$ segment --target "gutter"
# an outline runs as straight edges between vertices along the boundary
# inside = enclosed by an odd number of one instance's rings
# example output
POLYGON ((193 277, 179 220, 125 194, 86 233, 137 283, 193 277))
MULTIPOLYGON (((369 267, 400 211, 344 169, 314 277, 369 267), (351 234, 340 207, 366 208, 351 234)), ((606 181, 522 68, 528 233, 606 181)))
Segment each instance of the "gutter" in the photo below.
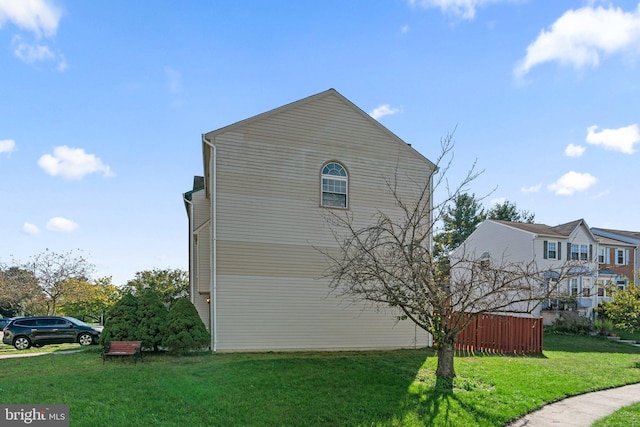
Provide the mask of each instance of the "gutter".
POLYGON ((189 236, 188 240, 189 248, 189 269, 190 275, 189 279, 190 285, 190 299, 192 304, 195 304, 194 281, 192 276, 194 273, 194 267, 193 240, 193 204, 186 196, 184 192, 183 197, 184 202, 189 205, 189 211, 188 215, 189 219, 189 228, 188 232, 189 236))
POLYGON ((209 285, 210 302, 211 340, 210 346, 213 352, 217 353, 217 149, 215 145, 206 138, 205 134, 202 134, 202 142, 210 147, 213 152, 213 156, 208 160, 214 164, 210 167, 212 179, 211 200, 211 216, 210 239, 212 247, 210 262, 211 277, 209 285))

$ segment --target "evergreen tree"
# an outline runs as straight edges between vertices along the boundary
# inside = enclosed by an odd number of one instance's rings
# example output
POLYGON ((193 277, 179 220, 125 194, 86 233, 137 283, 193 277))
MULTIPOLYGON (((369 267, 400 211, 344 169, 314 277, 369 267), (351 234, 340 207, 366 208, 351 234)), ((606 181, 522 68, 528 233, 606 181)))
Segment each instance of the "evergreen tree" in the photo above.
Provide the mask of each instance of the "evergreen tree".
POLYGON ((136 297, 129 293, 125 293, 120 300, 115 303, 110 310, 105 321, 105 326, 100 338, 101 345, 106 348, 113 341, 128 341, 132 340, 136 341, 140 341, 138 327, 140 322, 140 318, 138 314, 139 301, 136 297))
POLYGON ((197 350, 208 346, 210 342, 210 336, 195 307, 187 298, 180 298, 175 301, 170 310, 167 321, 167 331, 165 335, 164 345, 169 348, 169 352, 182 353, 191 350, 197 350))
POLYGON ((505 200, 504 202, 496 204, 487 214, 487 219, 503 220, 505 221, 525 223, 533 223, 535 215, 528 211, 518 211, 516 204, 505 200))
POLYGON ((158 346, 162 344, 166 332, 168 312, 157 293, 152 290, 147 290, 141 293, 139 300, 139 308, 138 313, 140 320, 138 331, 138 340, 142 341, 142 347, 152 349, 158 352, 158 346))
POLYGON ((443 227, 443 232, 439 233, 434 236, 434 254, 436 257, 447 256, 449 252, 459 247, 486 217, 484 210, 479 202, 474 195, 464 193, 458 195, 453 202, 453 206, 447 208, 442 217, 443 227))

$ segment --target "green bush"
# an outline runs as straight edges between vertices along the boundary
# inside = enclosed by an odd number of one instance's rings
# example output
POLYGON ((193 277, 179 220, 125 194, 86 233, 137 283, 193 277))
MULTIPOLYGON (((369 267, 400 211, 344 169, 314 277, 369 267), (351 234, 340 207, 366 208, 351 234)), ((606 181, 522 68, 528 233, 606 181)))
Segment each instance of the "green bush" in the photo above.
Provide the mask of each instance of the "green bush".
POLYGON ((152 349, 157 352, 166 334, 168 311, 162 302, 157 292, 150 290, 144 290, 139 298, 139 306, 138 315, 140 319, 138 329, 137 340, 142 341, 142 347, 148 349, 152 349))
POLYGON ((139 340, 138 330, 140 319, 138 314, 139 302, 137 298, 129 293, 125 293, 120 300, 115 303, 109 311, 105 320, 105 326, 100 337, 100 343, 103 348, 107 348, 112 341, 120 341, 139 340))
POLYGON ((192 350, 196 350, 204 348, 208 346, 210 342, 210 336, 204 324, 200 318, 194 305, 186 298, 179 298, 172 306, 168 316, 166 333, 163 345, 167 347, 170 352, 179 353, 183 353, 192 350))
POLYGON ((561 317, 555 321, 551 328, 546 328, 549 333, 559 334, 586 335, 592 331, 592 325, 590 320, 584 317, 579 316, 574 312, 568 311, 562 313, 561 317))

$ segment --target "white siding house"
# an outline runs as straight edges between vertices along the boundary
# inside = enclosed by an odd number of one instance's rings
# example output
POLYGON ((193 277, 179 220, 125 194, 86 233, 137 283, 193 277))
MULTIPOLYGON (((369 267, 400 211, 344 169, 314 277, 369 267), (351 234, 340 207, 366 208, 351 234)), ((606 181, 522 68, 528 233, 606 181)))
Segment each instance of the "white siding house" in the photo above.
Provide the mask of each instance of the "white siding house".
POLYGON ((484 254, 494 260, 504 260, 510 263, 521 263, 525 265, 534 261, 538 271, 544 271, 558 269, 569 261, 580 261, 584 266, 558 284, 558 298, 551 298, 536 304, 530 312, 531 317, 540 317, 543 310, 577 310, 582 316, 591 316, 597 297, 596 285, 598 265, 596 257, 598 242, 583 219, 556 226, 489 220, 483 221, 462 245, 468 256, 478 258, 484 254), (567 304, 565 296, 576 303, 567 304))
POLYGON ((431 344, 430 336, 410 322, 397 320, 398 313, 387 307, 374 308, 338 298, 329 292, 329 279, 322 277, 328 262, 320 250, 335 248, 336 242, 324 218, 328 212, 351 215, 363 226, 378 209, 393 214, 397 208, 386 186, 386 178, 398 177, 402 194, 411 195, 419 181, 426 184, 435 166, 428 160, 336 91, 332 89, 205 134, 202 138, 204 177, 196 178, 193 189, 184 195, 189 221, 189 242, 191 298, 212 335, 212 351, 241 351, 423 347, 431 344))

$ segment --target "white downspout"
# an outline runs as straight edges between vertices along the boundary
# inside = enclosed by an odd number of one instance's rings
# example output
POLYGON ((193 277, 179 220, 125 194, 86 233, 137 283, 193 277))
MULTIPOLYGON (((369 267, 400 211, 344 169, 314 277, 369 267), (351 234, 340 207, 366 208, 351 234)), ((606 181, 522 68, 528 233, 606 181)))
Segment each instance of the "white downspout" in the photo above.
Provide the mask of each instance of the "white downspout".
POLYGON ((192 304, 195 304, 195 294, 194 292, 195 288, 194 284, 193 275, 195 274, 194 270, 193 235, 193 204, 183 193, 183 201, 189 205, 189 252, 189 268, 190 276, 189 274, 190 288, 190 300, 192 304))
POLYGON ((202 142, 208 145, 212 149, 213 153, 212 159, 209 160, 210 164, 213 163, 211 170, 212 183, 211 196, 211 217, 210 238, 212 246, 211 257, 210 261, 211 265, 211 279, 209 285, 209 291, 211 300, 210 309, 210 319, 212 319, 211 346, 213 353, 217 352, 217 147, 207 139, 203 133, 202 138, 202 142))

